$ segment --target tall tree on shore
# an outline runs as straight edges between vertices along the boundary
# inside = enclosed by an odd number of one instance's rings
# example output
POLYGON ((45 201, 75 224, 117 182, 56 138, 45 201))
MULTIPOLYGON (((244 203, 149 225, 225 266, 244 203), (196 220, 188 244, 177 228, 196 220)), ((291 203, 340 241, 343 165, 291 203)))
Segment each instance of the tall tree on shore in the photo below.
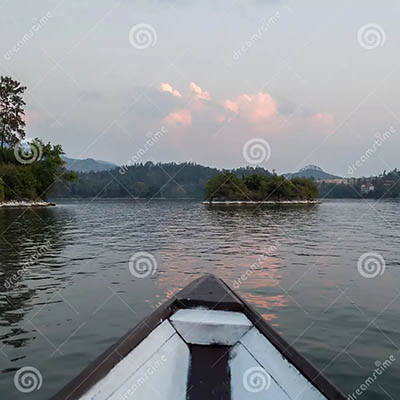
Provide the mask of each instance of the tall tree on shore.
POLYGON ((3 160, 3 150, 5 144, 12 146, 25 137, 25 122, 23 118, 24 114, 24 109, 25 103, 23 99, 23 95, 26 87, 21 85, 21 83, 6 76, 1 76, 0 81, 0 157, 0 161, 3 160))

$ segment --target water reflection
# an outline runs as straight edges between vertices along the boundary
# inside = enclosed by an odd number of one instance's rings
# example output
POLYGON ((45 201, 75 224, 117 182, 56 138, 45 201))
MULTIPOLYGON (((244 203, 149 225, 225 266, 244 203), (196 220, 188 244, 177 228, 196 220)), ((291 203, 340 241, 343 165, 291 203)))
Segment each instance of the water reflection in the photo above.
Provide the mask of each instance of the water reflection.
MULTIPOLYGON (((49 208, 37 209, 5 209, 0 210, 0 308, 2 326, 16 326, 34 306, 32 299, 39 297, 38 292, 44 288, 50 287, 55 283, 47 281, 47 277, 53 279, 54 269, 62 267, 63 263, 58 258, 61 252, 67 243, 63 236, 65 232, 67 219, 60 219, 53 209, 49 208)), ((15 340, 9 339, 17 335, 20 336, 28 332, 23 329, 14 328, 0 336, 0 340, 7 345, 17 347, 24 346, 30 340, 26 338, 15 340)))
MULTIPOLYGON (((398 203, 384 203, 374 206, 392 222, 390 226, 364 202, 333 202, 314 207, 210 208, 191 201, 138 202, 130 200, 61 203, 57 208, 30 210, 0 209, 0 278, 0 371, 0 393, 9 400, 19 399, 13 384, 12 371, 25 365, 33 365, 40 369, 46 383, 38 393, 32 393, 31 400, 48 398, 72 377, 153 309, 175 294, 189 282, 207 272, 217 274, 250 303, 291 342, 323 369, 354 336, 361 335, 347 350, 360 365, 369 365, 387 353, 400 338, 396 325, 399 303, 390 301, 398 294, 396 284, 400 278, 397 254, 399 228, 398 203), (361 280, 356 265, 360 253, 377 250, 386 258, 387 272, 378 280, 361 280), (159 263, 157 274, 148 279, 137 279, 130 274, 128 263, 131 256, 137 251, 147 251, 155 255, 159 263), (378 314, 382 332, 371 329, 362 334, 366 324, 378 314), (27 271, 15 280, 12 275, 34 258, 27 271), (344 291, 351 285, 345 297, 338 288, 344 291), (60 346, 63 354, 53 352, 60 346), (380 294, 371 298, 370 292, 380 294)), ((354 360, 340 358, 325 372, 346 390, 352 390, 355 381, 362 381, 364 371, 354 368, 354 360), (351 377, 342 371, 352 371, 351 377)), ((400 369, 394 365, 382 380, 385 390, 393 392, 400 369)), ((375 392, 370 397, 366 392, 365 399, 379 399, 375 392)))
POLYGON ((156 283, 160 292, 155 299, 146 300, 155 308, 205 271, 215 273, 242 295, 244 299, 257 306, 266 319, 271 320, 276 318, 276 314, 266 311, 278 307, 285 307, 288 303, 280 285, 283 275, 281 251, 291 230, 295 229, 293 222, 294 214, 297 224, 310 224, 317 212, 317 206, 299 207, 295 208, 291 207, 252 206, 244 207, 220 206, 204 206, 200 217, 194 213, 186 223, 197 227, 192 236, 188 231, 188 227, 169 225, 169 229, 173 229, 173 240, 163 252, 161 270, 156 283), (264 294, 272 291, 267 288, 275 288, 280 294, 269 296, 264 294), (193 245, 197 250, 193 258, 193 245), (163 265, 169 266, 164 271, 163 265), (271 302, 272 298, 280 301, 271 302))

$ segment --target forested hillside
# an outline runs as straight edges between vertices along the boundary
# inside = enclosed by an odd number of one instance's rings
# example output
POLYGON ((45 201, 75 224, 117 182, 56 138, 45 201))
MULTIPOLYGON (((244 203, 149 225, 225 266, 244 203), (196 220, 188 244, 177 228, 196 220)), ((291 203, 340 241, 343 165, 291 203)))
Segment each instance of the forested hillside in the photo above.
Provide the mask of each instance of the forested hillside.
MULTIPOLYGON (((106 171, 83 173, 78 173, 78 181, 64 184, 58 184, 51 196, 57 198, 64 197, 93 197, 116 198, 132 196, 146 198, 203 198, 206 184, 210 178, 218 174, 221 170, 192 163, 156 163, 148 162, 144 164, 136 164, 129 167, 117 168, 110 171, 106 171)), ((246 167, 231 171, 238 176, 248 176, 253 174, 264 175, 272 175, 269 171, 262 168, 254 168, 246 167)))

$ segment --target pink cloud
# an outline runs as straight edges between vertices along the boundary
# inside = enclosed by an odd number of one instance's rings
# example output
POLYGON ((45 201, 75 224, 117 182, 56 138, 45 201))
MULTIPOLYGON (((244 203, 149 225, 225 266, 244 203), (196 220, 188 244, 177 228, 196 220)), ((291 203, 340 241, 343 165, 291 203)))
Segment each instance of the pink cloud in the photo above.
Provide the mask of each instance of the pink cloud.
POLYGON ((182 109, 169 113, 163 120, 164 123, 170 125, 180 125, 184 127, 186 127, 192 124, 192 118, 191 111, 186 109, 182 109))
POLYGON ((328 133, 331 134, 334 132, 333 126, 334 128, 335 119, 333 114, 328 112, 318 112, 311 116, 309 121, 311 126, 315 129, 320 129, 327 130, 328 133))
POLYGON ((254 94, 244 94, 240 95, 234 100, 229 99, 224 102, 224 107, 228 110, 237 114, 249 122, 255 125, 262 123, 277 115, 277 104, 270 94, 261 92, 254 94))
POLYGON ((325 113, 321 112, 315 114, 311 117, 311 121, 314 125, 319 126, 332 126, 334 123, 334 116, 332 113, 324 112, 325 113))
POLYGON ((195 95, 196 98, 204 100, 210 100, 210 97, 209 92, 205 91, 199 86, 196 83, 192 82, 190 84, 190 92, 195 95))
POLYGON ((161 91, 164 92, 168 92, 172 94, 173 96, 180 97, 182 96, 180 92, 178 90, 174 89, 173 88, 170 84, 166 83, 161 83, 160 88, 161 91))
POLYGON ((169 113, 161 121, 168 125, 186 129, 176 129, 175 131, 181 141, 193 129, 201 129, 205 126, 216 131, 220 132, 221 125, 231 123, 229 131, 238 132, 238 136, 253 135, 257 132, 271 133, 286 133, 295 132, 301 129, 316 131, 332 132, 335 120, 334 115, 329 112, 316 112, 310 115, 299 114, 288 117, 280 112, 277 101, 267 92, 243 93, 234 98, 225 99, 220 102, 212 100, 208 91, 204 90, 194 82, 190 82, 189 93, 180 93, 169 84, 164 82, 160 85, 160 90, 182 98, 186 101, 186 106, 178 105, 180 103, 171 101, 169 113))

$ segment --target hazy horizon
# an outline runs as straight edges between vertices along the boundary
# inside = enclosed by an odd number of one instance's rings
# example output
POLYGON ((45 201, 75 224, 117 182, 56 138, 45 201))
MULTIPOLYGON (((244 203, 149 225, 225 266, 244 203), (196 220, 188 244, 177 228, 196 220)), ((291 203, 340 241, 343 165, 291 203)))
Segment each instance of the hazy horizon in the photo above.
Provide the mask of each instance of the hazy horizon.
POLYGON ((106 160, 119 165, 125 164, 140 152, 139 162, 191 162, 214 167, 229 168, 250 165, 243 151, 248 140, 261 139, 269 145, 259 165, 279 173, 293 172, 309 164, 317 165, 327 172, 341 176, 369 176, 399 167, 398 158, 400 105, 395 101, 399 69, 396 60, 399 28, 395 17, 400 5, 393 0, 378 9, 373 1, 339 6, 309 0, 297 6, 293 1, 205 1, 198 5, 176 0, 166 4, 160 1, 69 1, 38 0, 33 3, 23 0, 18 3, 6 1, 0 2, 1 17, 0 73, 17 79, 29 88, 26 97, 27 135, 62 145, 67 157, 106 160), (162 130, 162 134, 149 147, 145 142, 162 130))

